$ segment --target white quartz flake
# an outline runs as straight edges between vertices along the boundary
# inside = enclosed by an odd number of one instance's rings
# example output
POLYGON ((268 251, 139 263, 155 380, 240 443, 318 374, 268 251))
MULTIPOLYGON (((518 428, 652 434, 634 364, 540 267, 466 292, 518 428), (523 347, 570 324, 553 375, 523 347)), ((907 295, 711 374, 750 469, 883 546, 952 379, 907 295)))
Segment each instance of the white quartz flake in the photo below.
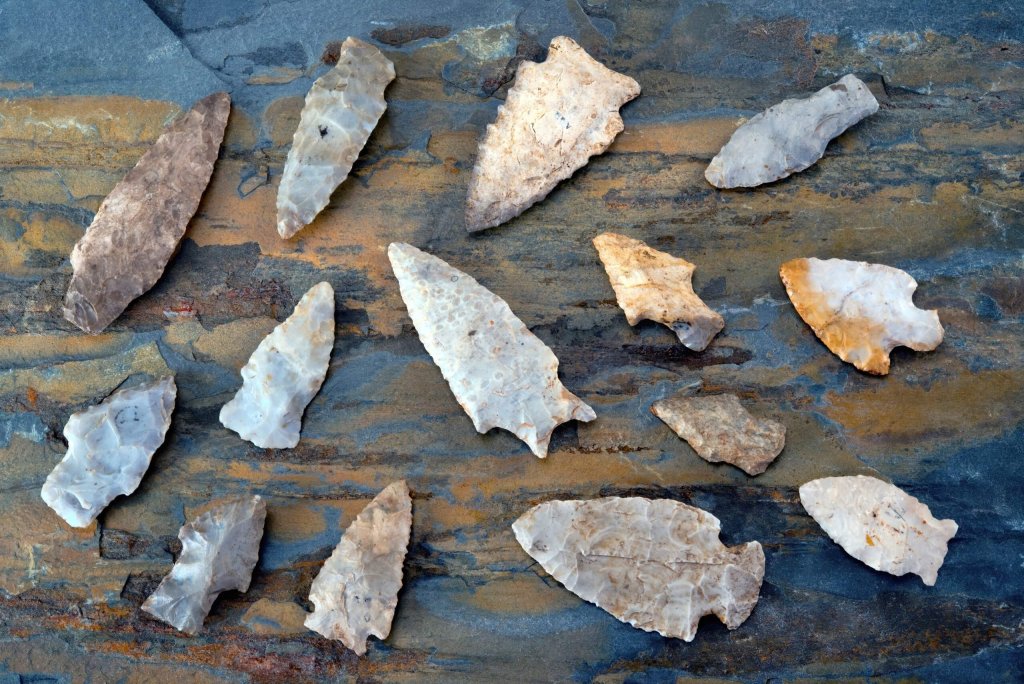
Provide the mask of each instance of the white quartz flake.
POLYGON ((515 82, 480 144, 471 178, 465 213, 467 230, 474 231, 496 226, 518 215, 543 198, 561 181, 586 164, 591 156, 604 152, 624 127, 618 108, 640 94, 640 86, 634 79, 607 68, 595 60, 570 38, 561 35, 550 42, 547 59, 542 63, 523 61, 518 68, 515 82))
POLYGON ((720 521, 706 511, 674 501, 611 497, 585 501, 552 501, 535 506, 512 525, 518 543, 552 576, 572 592, 635 627, 692 642, 702 615, 714 614, 731 630, 746 620, 757 603, 765 562, 762 546, 756 541, 726 548, 719 539, 720 521))
POLYGON ((403 565, 410 537, 412 520, 411 499, 408 487, 403 480, 388 486, 367 505, 345 532, 334 551, 312 583, 309 598, 316 608, 304 621, 308 628, 330 639, 339 640, 359 655, 365 654, 367 640, 371 634, 383 640, 389 635, 402 581, 403 565))
POLYGON ((594 410, 565 388, 557 378, 558 361, 553 352, 516 317, 506 303, 469 276, 435 257, 404 243, 392 243, 388 252, 403 298, 423 345, 439 367, 458 401, 481 434, 497 426, 510 431, 524 441, 538 457, 545 458, 552 432, 559 425, 570 420, 591 421, 596 417, 594 410))
POLYGON ((253 570, 257 562, 266 514, 266 505, 260 496, 226 500, 213 505, 208 511, 182 527, 178 535, 182 545, 182 551, 171 571, 142 605, 143 610, 183 632, 193 634, 199 631, 213 603, 221 592, 230 590, 247 591, 253 570))
POLYGON ((918 309, 911 300, 918 283, 906 272, 889 266, 836 259, 801 258, 785 262, 780 269, 780 274, 791 300, 799 314, 828 348, 843 360, 866 372, 881 375, 888 374, 890 365, 889 353, 897 346, 906 346, 917 351, 934 350, 943 340, 943 330, 936 311, 918 309))
POLYGON ((738 128, 704 172, 707 181, 718 188, 752 187, 780 179, 808 168, 821 158, 829 142, 848 128, 878 110, 878 103, 865 84, 853 75, 846 75, 837 82, 804 99, 788 99, 755 116, 738 128))
POLYGON ((223 406, 220 415, 220 423, 258 446, 265 448, 292 448, 299 443, 303 411, 320 389, 327 371, 334 340, 334 291, 329 283, 321 282, 310 289, 300 300, 291 316, 272 331, 260 344, 241 371, 243 384, 233 399, 223 406))
POLYGON ((345 180, 359 154, 386 108, 384 91, 395 76, 394 65, 375 47, 350 36, 341 46, 337 65, 315 82, 308 93, 285 165, 277 197, 278 233, 287 239, 311 222, 327 204, 333 191, 345 180))
POLYGON ((898 576, 913 572, 921 577, 925 585, 933 586, 947 551, 947 542, 957 533, 958 525, 952 520, 941 520, 934 518, 927 506, 897 487, 875 478, 865 476, 824 477, 806 483, 798 489, 802 505, 828 535, 849 554, 872 568, 898 576))
POLYGON ((46 479, 41 492, 42 499, 72 527, 87 527, 116 496, 131 494, 137 488, 149 466, 154 453, 163 442, 170 423, 176 395, 176 387, 173 377, 166 377, 159 380, 116 392, 99 404, 70 417, 63 431, 68 443, 67 454, 46 479))

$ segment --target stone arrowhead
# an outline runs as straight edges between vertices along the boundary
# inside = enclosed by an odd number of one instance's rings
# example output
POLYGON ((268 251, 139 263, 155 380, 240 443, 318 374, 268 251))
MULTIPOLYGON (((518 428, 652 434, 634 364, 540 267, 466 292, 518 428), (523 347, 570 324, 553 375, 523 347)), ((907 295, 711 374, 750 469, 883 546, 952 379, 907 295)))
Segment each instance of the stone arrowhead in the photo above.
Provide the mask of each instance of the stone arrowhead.
POLYGON ((712 339, 724 326, 724 319, 704 303, 695 293, 692 287, 692 276, 696 266, 685 260, 651 248, 641 241, 613 233, 602 233, 593 240, 616 295, 617 302, 624 312, 630 325, 635 325, 643 319, 655 321, 670 327, 686 347, 695 351, 703 351, 712 339))
POLYGON ((494 122, 487 127, 471 177, 465 215, 467 230, 474 231, 494 227, 518 215, 543 198, 561 181, 586 164, 590 157, 605 151, 624 126, 618 111, 620 107, 640 94, 640 86, 634 79, 610 70, 592 58, 570 38, 559 36, 551 41, 546 61, 539 63, 523 61, 518 68, 515 81, 494 122))
POLYGON ((719 540, 720 522, 715 516, 695 507, 669 500, 612 497, 585 501, 552 501, 535 506, 512 525, 518 543, 552 576, 572 592, 635 627, 692 642, 702 615, 713 614, 733 630, 748 618, 758 600, 765 562, 762 546, 756 541, 726 548, 719 540))
POLYGON ((68 443, 67 453, 46 479, 41 492, 42 500, 72 527, 88 527, 106 506, 117 496, 130 494, 136 490, 149 466, 153 455, 162 443, 170 423, 176 395, 176 387, 173 377, 166 377, 157 381, 118 391, 99 404, 79 413, 71 415, 63 431, 68 443))
POLYGON ((881 375, 888 374, 890 363, 889 354, 894 347, 902 345, 918 351, 934 350, 943 340, 943 330, 936 311, 918 309, 911 300, 918 283, 906 272, 889 266, 834 259, 801 258, 788 261, 781 266, 780 274, 792 302, 798 313, 827 347, 843 360, 866 372, 881 375))
POLYGON ((808 168, 821 158, 828 143, 848 128, 878 110, 878 103, 865 84, 853 75, 846 75, 837 82, 804 99, 788 99, 755 116, 738 128, 704 172, 707 181, 718 188, 752 187, 780 179, 808 168))
POLYGON ((422 343, 440 369, 460 404, 471 418, 478 432, 484 433, 494 427, 509 430, 526 443, 537 457, 545 458, 552 432, 559 425, 570 420, 591 421, 596 417, 593 409, 567 390, 557 378, 558 361, 553 352, 516 317, 506 303, 469 276, 435 257, 404 243, 391 243, 388 254, 404 300, 422 343))
POLYGON ((947 542, 957 533, 958 525, 952 520, 939 520, 933 517, 928 507, 901 489, 876 478, 864 476, 824 477, 806 483, 798 489, 802 505, 828 535, 849 554, 872 568, 898 576, 913 572, 921 577, 925 585, 933 586, 947 551, 947 542))
POLYGON ((402 581, 402 568, 409 542, 412 521, 411 500, 405 481, 398 481, 385 488, 353 521, 311 585, 309 597, 315 608, 304 622, 308 628, 330 639, 340 640, 358 655, 365 655, 367 640, 371 634, 383 640, 389 635, 402 581))
POLYGON ((223 406, 220 413, 220 422, 260 448, 292 448, 299 443, 303 411, 319 390, 326 375, 334 340, 334 290, 328 282, 321 282, 310 289, 302 298, 289 318, 275 328, 259 345, 241 371, 243 384, 232 400, 223 406))
POLYGON ((736 396, 729 394, 695 397, 677 396, 657 401, 651 407, 652 412, 688 443, 704 459, 712 463, 725 462, 733 465, 753 476, 763 473, 783 449, 785 442, 785 425, 771 420, 754 418, 740 403, 736 396))
POLYGON ((187 634, 195 634, 200 630, 213 603, 221 592, 230 590, 247 591, 253 570, 257 562, 266 514, 266 504, 259 495, 220 502, 206 512, 182 527, 178 535, 182 545, 182 551, 171 571, 142 605, 142 609, 164 622, 187 634))
POLYGON ((298 127, 286 161, 277 196, 278 233, 287 239, 311 222, 327 204, 333 191, 345 180, 358 156, 387 106, 384 96, 385 89, 395 76, 394 65, 375 47, 350 36, 341 46, 337 65, 315 82, 306 96, 298 127))
POLYGON ((98 333, 119 316, 131 301, 150 289, 160 277, 178 245, 210 179, 222 140, 230 109, 230 97, 225 93, 216 93, 201 100, 189 111, 172 123, 121 182, 116 185, 101 205, 89 228, 72 250, 70 259, 74 272, 64 302, 64 317, 87 333, 98 333))

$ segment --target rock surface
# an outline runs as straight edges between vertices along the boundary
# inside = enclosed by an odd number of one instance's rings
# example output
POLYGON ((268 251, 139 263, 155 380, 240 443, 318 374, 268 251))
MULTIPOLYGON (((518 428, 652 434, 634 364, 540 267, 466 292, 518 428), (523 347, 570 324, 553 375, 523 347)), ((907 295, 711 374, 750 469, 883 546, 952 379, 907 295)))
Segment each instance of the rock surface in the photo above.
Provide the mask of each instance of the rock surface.
POLYGON ((650 410, 683 439, 704 459, 712 463, 727 462, 753 476, 763 473, 783 449, 785 442, 785 426, 775 421, 755 418, 744 408, 735 395, 719 395, 694 397, 676 396, 654 402, 650 410))
POLYGON ((87 527, 115 497, 134 493, 149 466, 153 455, 163 442, 170 423, 176 396, 176 387, 173 377, 166 377, 159 380, 116 392, 97 405, 71 415, 63 431, 68 443, 67 453, 46 479, 41 492, 42 500, 72 527, 87 527))
POLYGON ((593 240, 616 295, 617 302, 624 312, 631 327, 644 319, 659 322, 671 328, 686 347, 695 351, 703 351, 712 339, 724 326, 724 319, 704 303, 695 293, 692 286, 692 276, 696 267, 688 261, 651 248, 641 241, 613 233, 602 233, 593 240))
POLYGON ((872 568, 898 576, 910 573, 919 574, 925 585, 934 586, 947 551, 947 542, 957 533, 958 525, 952 520, 941 520, 934 518, 927 506, 897 487, 875 478, 864 476, 822 478, 805 483, 798 489, 802 505, 828 535, 849 554, 872 568))
POLYGON ((735 629, 747 619, 758 601, 765 560, 761 544, 755 541, 726 548, 719 539, 720 521, 708 512, 672 500, 610 497, 585 501, 552 501, 533 507, 512 525, 517 540, 526 552, 567 589, 635 627, 692 642, 702 615, 715 614, 730 629, 735 629))
POLYGON ((917 351, 934 350, 943 340, 943 330, 936 310, 922 310, 913 305, 912 297, 918 283, 906 272, 889 266, 836 259, 801 258, 785 262, 780 269, 780 274, 793 305, 802 318, 829 349, 843 360, 868 373, 883 375, 888 373, 890 364, 889 353, 897 346, 906 346, 917 351))
POLYGON ((74 272, 65 297, 64 317, 86 332, 98 333, 118 317, 133 300, 151 288, 160 277, 178 245, 210 179, 222 140, 230 109, 230 97, 225 93, 216 93, 197 102, 193 108, 173 122, 125 177, 106 197, 86 232, 73 248, 70 259, 74 272))
POLYGON ((367 639, 372 635, 384 640, 389 634, 402 582, 403 566, 410 537, 412 520, 412 502, 406 481, 397 481, 381 491, 353 521, 311 585, 309 597, 315 608, 304 622, 308 628, 330 639, 340 640, 358 655, 365 655, 367 639))
POLYGON ((261 342, 241 371, 243 384, 232 400, 223 406, 220 413, 220 423, 261 448, 292 448, 298 444, 305 408, 320 389, 326 374, 334 341, 334 290, 328 282, 321 282, 305 293, 289 318, 279 325, 261 342))
POLYGON ((384 96, 385 89, 395 76, 394 66, 376 47, 350 36, 341 44, 335 68, 316 80, 306 96, 305 103, 284 168, 277 196, 277 225, 279 234, 284 238, 291 237, 314 219, 327 204, 333 191, 343 182, 387 106, 384 96))
POLYGON ((142 609, 164 622, 187 634, 195 634, 200 630, 213 603, 221 592, 230 590, 247 591, 258 558, 266 514, 266 504, 259 495, 220 502, 181 528, 178 537, 182 544, 182 550, 171 571, 142 605, 142 609))
POLYGON ((440 259, 404 243, 391 243, 388 252, 403 298, 423 345, 441 370, 453 393, 480 433, 499 427, 510 431, 525 442, 537 457, 545 458, 553 429, 570 420, 590 421, 597 417, 592 408, 566 389, 557 378, 558 361, 553 352, 516 317, 506 302, 482 286, 471 277, 440 259))
POLYGON ((489 125, 479 147, 471 178, 465 213, 467 230, 474 231, 494 227, 518 215, 543 198, 561 181, 586 164, 590 157, 605 151, 624 126, 618 111, 620 107, 640 94, 640 86, 634 79, 610 70, 595 60, 570 38, 561 35, 551 40, 546 61, 539 63, 523 61, 518 68, 514 86, 510 89, 494 123, 489 125))
POLYGON ((720 188, 753 187, 780 179, 808 168, 821 158, 829 142, 848 128, 878 110, 878 103, 865 84, 850 74, 804 99, 788 99, 755 116, 738 128, 704 172, 708 183, 720 188))

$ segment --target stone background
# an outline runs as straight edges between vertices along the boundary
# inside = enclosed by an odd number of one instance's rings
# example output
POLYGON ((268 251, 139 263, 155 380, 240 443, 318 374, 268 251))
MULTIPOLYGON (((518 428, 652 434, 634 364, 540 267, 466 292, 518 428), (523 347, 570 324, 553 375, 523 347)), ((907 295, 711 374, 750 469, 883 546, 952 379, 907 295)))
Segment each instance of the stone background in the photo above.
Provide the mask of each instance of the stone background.
POLYGON ((1024 119, 1024 5, 1018 2, 741 0, 727 5, 680 1, 464 0, 18 0, 0 9, 0 241, 0 682, 407 681, 780 681, 881 678, 911 681, 998 682, 1024 679, 1024 384, 1024 119), (707 617, 691 645, 635 630, 560 588, 519 549, 508 525, 529 506, 551 498, 614 495, 669 497, 705 508, 722 519, 725 542, 762 541, 768 560, 761 600, 750 619, 734 633, 707 617), (412 330, 384 252, 393 240, 411 241, 470 273, 501 297, 560 356, 562 381, 598 411, 598 421, 559 428, 544 462, 507 432, 477 435, 412 330), (476 143, 523 59, 542 59, 551 36, 565 33, 643 86, 643 96, 623 109, 627 129, 611 148, 516 221, 478 235, 466 235, 460 217, 476 143), (182 108, 220 88, 231 92, 235 106, 212 184, 164 278, 101 335, 87 337, 62 319, 59 306, 69 278, 68 254, 105 195, 182 108), (276 186, 305 92, 348 34, 374 41, 397 65, 387 113, 329 208, 294 241, 280 241, 273 225, 276 186), (888 378, 864 376, 829 353, 790 307, 777 274, 778 264, 797 256, 860 258, 904 268, 919 280, 918 305, 939 309, 947 339, 933 354, 896 350, 888 378), (178 376, 179 400, 170 434, 137 493, 112 504, 91 529, 66 527, 39 499, 40 484, 66 449, 60 431, 68 417, 121 385, 170 370, 178 376), (301 627, 309 583, 353 516, 381 487, 403 476, 415 492, 415 522, 393 634, 361 659, 301 627), (338 292, 337 339, 326 384, 307 410, 302 442, 293 450, 261 451, 218 425, 218 409, 240 385, 239 366, 309 286, 326 278, 338 292), (961 525, 935 587, 873 571, 844 553, 803 513, 795 488, 812 477, 870 473, 896 483, 961 525), (835 142, 812 170, 755 191, 719 192, 703 182, 702 170, 742 117, 827 84, 850 71, 867 81, 882 109, 835 142), (271 505, 262 554, 248 594, 223 594, 199 636, 189 639, 140 613, 139 605, 173 563, 178 526, 213 496, 262 493, 271 505), (620 231, 697 263, 696 290, 726 318, 726 328, 703 354, 691 353, 656 323, 628 328, 590 242, 602 230, 620 231), (652 401, 700 380, 708 391, 731 391, 789 427, 788 445, 776 464, 757 479, 703 461, 647 411, 652 401))

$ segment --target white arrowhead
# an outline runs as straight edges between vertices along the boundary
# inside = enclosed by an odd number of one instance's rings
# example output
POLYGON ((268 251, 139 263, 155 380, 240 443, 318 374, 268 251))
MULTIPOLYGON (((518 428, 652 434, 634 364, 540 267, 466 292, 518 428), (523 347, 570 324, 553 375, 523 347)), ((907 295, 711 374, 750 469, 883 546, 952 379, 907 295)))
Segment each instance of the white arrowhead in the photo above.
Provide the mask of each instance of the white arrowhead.
POLYGON ((116 392, 99 404, 70 417, 63 431, 68 443, 67 454, 46 479, 41 492, 44 501, 72 527, 87 527, 115 497, 130 494, 136 490, 149 466, 154 453, 163 442, 170 423, 176 395, 176 387, 173 377, 166 377, 159 380, 116 392))
POLYGON ((385 488, 353 521, 311 585, 309 597, 315 608, 305 621, 306 627, 328 638, 339 640, 359 655, 365 654, 367 638, 373 635, 383 640, 389 635, 402 581, 402 568, 409 541, 412 521, 411 500, 405 481, 398 481, 385 488))
POLYGON ((551 501, 534 507, 512 525, 518 543, 552 576, 572 592, 635 627, 692 642, 702 615, 714 614, 732 630, 746 620, 756 605, 764 572, 764 553, 758 541, 726 548, 719 540, 720 522, 715 516, 694 507, 670 500, 610 497, 586 501, 551 501))
POLYGON ((570 420, 591 421, 597 416, 592 409, 563 386, 557 376, 558 361, 553 352, 516 317, 506 303, 469 276, 435 257, 404 243, 391 243, 388 253, 404 300, 422 343, 440 369, 456 397, 481 434, 496 426, 511 431, 524 441, 538 457, 545 457, 552 432, 559 425, 570 420))
POLYGON ((322 384, 327 371, 334 340, 334 291, 329 283, 321 282, 310 289, 302 298, 289 318, 275 328, 260 344, 241 371, 243 384, 233 399, 222 407, 219 418, 222 424, 258 446, 265 448, 292 448, 299 442, 303 412, 322 384))

